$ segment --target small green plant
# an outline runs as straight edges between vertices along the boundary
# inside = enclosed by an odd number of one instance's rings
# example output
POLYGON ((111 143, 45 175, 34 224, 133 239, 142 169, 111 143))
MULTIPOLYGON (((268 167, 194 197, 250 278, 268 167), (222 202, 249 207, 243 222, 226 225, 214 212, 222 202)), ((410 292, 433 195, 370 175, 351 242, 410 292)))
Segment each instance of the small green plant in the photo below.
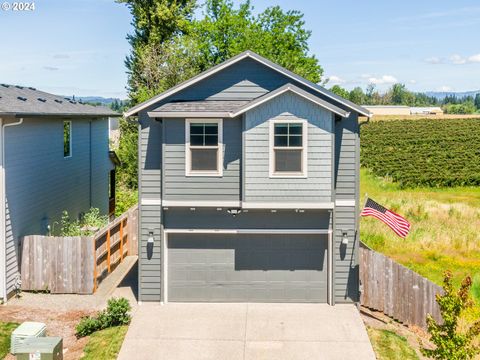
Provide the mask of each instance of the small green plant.
POLYGON ((107 309, 100 311, 95 317, 86 317, 82 318, 76 328, 76 335, 78 338, 90 335, 96 331, 112 327, 126 325, 130 324, 131 318, 130 312, 131 308, 128 300, 124 298, 112 298, 108 300, 107 309))
POLYGON ((60 236, 86 236, 91 235, 98 229, 104 226, 108 223, 108 216, 100 214, 100 210, 97 208, 92 208, 82 216, 80 220, 77 219, 75 220, 70 219, 69 213, 67 211, 63 211, 60 223, 60 236))
POLYGON ((444 295, 437 294, 436 298, 439 308, 444 323, 435 321, 431 315, 427 315, 427 323, 428 331, 431 336, 431 342, 435 345, 435 349, 423 348, 421 350, 424 355, 434 359, 463 360, 472 359, 475 355, 480 353, 480 347, 475 344, 475 339, 480 333, 480 320, 475 323, 465 331, 460 331, 458 327, 458 322, 463 311, 474 306, 469 294, 472 283, 471 277, 467 276, 462 282, 459 291, 454 288, 452 282, 452 272, 446 271, 444 275, 444 280, 443 287, 444 295))

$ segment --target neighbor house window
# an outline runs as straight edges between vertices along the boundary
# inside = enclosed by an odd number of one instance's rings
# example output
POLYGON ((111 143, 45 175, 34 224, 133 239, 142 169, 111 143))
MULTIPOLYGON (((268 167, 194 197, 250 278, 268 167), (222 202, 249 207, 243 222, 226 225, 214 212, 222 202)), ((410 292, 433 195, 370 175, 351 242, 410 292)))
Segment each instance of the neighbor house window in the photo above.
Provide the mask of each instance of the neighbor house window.
POLYGON ((70 157, 72 154, 71 132, 71 125, 72 125, 71 121, 64 121, 63 124, 63 137, 64 153, 64 157, 70 157))
POLYGON ((222 176, 222 119, 216 119, 208 120, 200 119, 186 119, 186 176, 207 176, 211 175, 222 176))
POLYGON ((282 177, 287 176, 299 176, 306 177, 307 155, 307 122, 302 120, 294 121, 272 120, 270 127, 270 177, 278 176, 282 177))

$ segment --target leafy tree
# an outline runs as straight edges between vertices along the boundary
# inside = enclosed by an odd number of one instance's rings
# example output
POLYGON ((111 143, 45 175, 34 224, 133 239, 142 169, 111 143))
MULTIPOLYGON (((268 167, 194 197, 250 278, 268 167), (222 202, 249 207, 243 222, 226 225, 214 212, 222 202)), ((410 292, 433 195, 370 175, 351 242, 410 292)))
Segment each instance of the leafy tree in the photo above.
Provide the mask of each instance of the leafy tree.
POLYGON ((126 59, 125 63, 129 77, 128 82, 129 95, 134 105, 142 100, 141 96, 144 94, 144 90, 149 88, 152 84, 148 82, 149 77, 144 75, 147 70, 144 65, 144 57, 149 55, 153 48, 158 50, 162 49, 160 45, 180 34, 184 34, 193 16, 193 12, 195 8, 195 0, 117 0, 118 3, 123 3, 129 8, 132 15, 132 23, 134 30, 132 34, 126 36, 132 48, 131 53, 126 59))
POLYGON ((136 122, 127 120, 123 118, 119 122, 120 136, 119 146, 117 150, 117 154, 121 161, 121 163, 118 169, 117 179, 119 187, 125 186, 131 189, 137 189, 138 183, 137 175, 138 161, 137 151, 138 141, 138 125, 136 122))
POLYGON ((473 303, 470 297, 469 292, 472 284, 472 280, 469 276, 464 279, 458 291, 452 286, 452 275, 450 271, 446 271, 444 277, 444 282, 443 286, 444 294, 442 295, 437 294, 436 299, 439 306, 443 323, 437 323, 430 314, 427 317, 428 332, 431 334, 431 341, 437 346, 433 349, 425 348, 421 349, 423 354, 431 358, 438 359, 459 360, 470 359, 474 358, 476 354, 480 354, 480 348, 474 341, 476 337, 480 334, 480 319, 466 331, 461 332, 458 325, 461 314, 466 309, 472 307, 473 303))
POLYGON ((284 11, 278 6, 270 7, 255 17, 252 12, 253 8, 249 0, 242 2, 236 9, 232 0, 207 0, 205 4, 204 18, 193 22, 189 32, 197 43, 202 56, 198 58, 200 70, 204 70, 222 62, 246 50, 251 50, 292 71, 316 83, 321 81, 323 70, 315 56, 309 54, 308 41, 312 33, 304 28, 303 13, 294 10, 284 11))
POLYGON ((480 110, 480 93, 477 93, 475 97, 474 104, 475 102, 475 108, 476 106, 477 110, 480 110))
POLYGON ((474 102, 472 101, 466 101, 466 102, 454 104, 446 104, 443 108, 444 112, 448 114, 472 114, 476 112, 476 108, 474 102))
POLYGON ((345 89, 338 85, 335 85, 330 88, 330 91, 346 99, 349 99, 349 94, 348 90, 345 89))
POLYGON ((356 87, 350 92, 349 97, 350 101, 351 101, 358 105, 361 105, 365 103, 365 95, 361 87, 356 87))

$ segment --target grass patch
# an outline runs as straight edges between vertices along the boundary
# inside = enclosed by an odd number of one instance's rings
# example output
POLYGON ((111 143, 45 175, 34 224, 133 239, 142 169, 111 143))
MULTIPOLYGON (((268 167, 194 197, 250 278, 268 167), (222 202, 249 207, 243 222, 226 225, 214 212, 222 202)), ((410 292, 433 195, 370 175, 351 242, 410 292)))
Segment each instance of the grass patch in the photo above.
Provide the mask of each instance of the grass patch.
POLYGON ((18 323, 8 322, 0 322, 0 358, 2 359, 6 357, 10 352, 10 340, 12 332, 17 328, 19 324, 18 323))
POLYGON ((87 360, 116 360, 125 336, 129 326, 120 326, 118 327, 113 327, 98 331, 92 334, 89 339, 88 343, 85 348, 83 357, 80 359, 87 360))
POLYGON ((389 330, 375 329, 367 326, 367 331, 374 350, 378 360, 418 360, 419 358, 413 348, 408 343, 406 338, 398 335, 394 332, 389 330))

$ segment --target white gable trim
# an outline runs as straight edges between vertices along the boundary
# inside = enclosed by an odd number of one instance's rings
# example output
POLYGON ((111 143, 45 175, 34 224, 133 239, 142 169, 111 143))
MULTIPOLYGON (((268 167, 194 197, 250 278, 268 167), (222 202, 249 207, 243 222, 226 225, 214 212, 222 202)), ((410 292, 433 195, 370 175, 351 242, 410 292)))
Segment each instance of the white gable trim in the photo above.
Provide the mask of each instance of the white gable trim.
POLYGON ((165 98, 174 94, 210 76, 246 58, 251 58, 264 65, 294 80, 303 84, 311 89, 340 103, 364 116, 371 117, 372 114, 367 110, 335 95, 330 92, 307 80, 268 60, 250 51, 246 51, 220 64, 215 66, 192 78, 136 106, 124 112, 124 117, 129 117, 165 98))

